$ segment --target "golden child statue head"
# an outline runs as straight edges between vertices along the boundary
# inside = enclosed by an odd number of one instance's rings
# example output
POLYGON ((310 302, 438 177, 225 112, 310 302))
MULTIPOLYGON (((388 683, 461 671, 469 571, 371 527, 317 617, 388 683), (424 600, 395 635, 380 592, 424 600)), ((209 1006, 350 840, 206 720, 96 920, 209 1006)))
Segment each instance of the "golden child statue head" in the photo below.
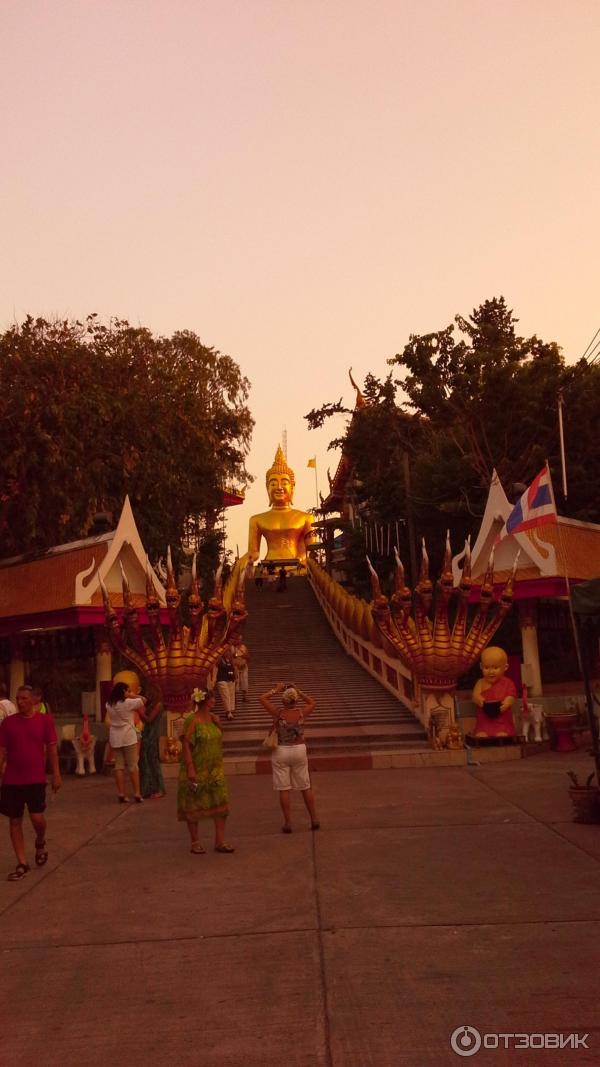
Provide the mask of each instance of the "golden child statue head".
POLYGON ((290 506, 292 502, 295 483, 294 471, 288 466, 280 445, 278 446, 273 464, 266 474, 266 485, 271 505, 277 508, 282 508, 290 506))
POLYGON ((489 682, 493 683, 505 674, 508 668, 508 658, 506 652, 501 648, 497 646, 489 646, 482 651, 480 663, 482 673, 489 682))
POLYGON ((140 678, 136 672, 129 670, 124 670, 116 673, 113 678, 113 685, 122 682, 126 684, 133 694, 138 695, 141 689, 140 678))

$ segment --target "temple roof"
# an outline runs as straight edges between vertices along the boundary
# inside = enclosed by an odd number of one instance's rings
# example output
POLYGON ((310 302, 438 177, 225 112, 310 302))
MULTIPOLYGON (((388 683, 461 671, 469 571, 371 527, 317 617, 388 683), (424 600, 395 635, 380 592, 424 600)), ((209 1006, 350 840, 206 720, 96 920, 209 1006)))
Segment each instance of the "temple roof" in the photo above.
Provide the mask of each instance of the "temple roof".
MULTIPOLYGON (((528 592, 534 592, 537 584, 542 595, 553 587, 548 583, 567 578, 576 582, 600 576, 600 525, 559 516, 557 522, 505 536, 496 546, 495 541, 513 507, 506 496, 498 477, 494 472, 483 517, 471 557, 472 578, 476 585, 481 584, 492 548, 495 548, 494 578, 496 583, 502 583, 508 578, 518 550, 520 555, 516 573, 517 584, 528 583, 528 592), (536 583, 532 588, 529 583, 536 583)), ((455 582, 460 579, 462 552, 452 559, 455 582)))
MULTIPOLYGON (((353 463, 343 450, 335 472, 333 478, 329 478, 329 484, 330 490, 328 496, 322 500, 322 510, 339 510, 344 498, 349 478, 352 472, 353 463)), ((354 418, 356 411, 366 406, 366 401, 361 391, 352 377, 352 369, 350 368, 349 375, 351 383, 356 391, 355 408, 351 418, 354 418)))
MULTIPOLYGON (((54 547, 34 558, 29 555, 0 561, 0 620, 59 612, 69 609, 101 606, 100 578, 104 581, 115 606, 122 606, 121 562, 126 570, 134 605, 145 606, 145 592, 147 557, 136 526, 129 499, 126 498, 116 529, 107 533, 54 547)), ((153 571, 152 580, 161 605, 165 603, 164 588, 153 571)))
MULTIPOLYGON (((105 536, 99 543, 67 545, 60 546, 60 550, 53 549, 40 558, 34 560, 0 561, 0 611, 3 616, 13 616, 54 611, 75 605, 75 584, 77 576, 83 571, 88 571, 91 565, 98 565, 106 557, 109 543, 105 536)), ((112 531, 110 539, 115 535, 112 531)))

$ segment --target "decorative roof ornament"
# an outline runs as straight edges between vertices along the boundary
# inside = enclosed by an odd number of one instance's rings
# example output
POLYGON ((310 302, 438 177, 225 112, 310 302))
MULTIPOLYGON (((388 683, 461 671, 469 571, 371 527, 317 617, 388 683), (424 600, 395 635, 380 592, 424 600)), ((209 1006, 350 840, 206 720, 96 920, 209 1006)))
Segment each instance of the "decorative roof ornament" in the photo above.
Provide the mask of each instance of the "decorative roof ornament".
POLYGON ((356 409, 362 408, 368 405, 360 389, 354 380, 352 374, 352 367, 349 370, 349 375, 350 381, 352 385, 356 392, 356 401, 355 405, 356 409))
POLYGON ((467 631, 468 603, 472 585, 470 569, 470 544, 466 541, 464 564, 460 583, 455 587, 452 579, 450 538, 447 534, 442 574, 437 584, 434 609, 432 614, 433 586, 429 576, 429 562, 424 540, 419 580, 413 594, 405 582, 405 572, 400 558, 395 548, 395 591, 389 599, 382 594, 378 576, 367 557, 371 574, 372 592, 371 614, 377 628, 402 661, 413 673, 424 690, 453 692, 459 678, 467 672, 493 637, 512 605, 518 556, 514 562, 512 571, 498 599, 494 601, 494 554, 492 549, 480 595, 479 604, 471 626, 467 631), (452 626, 449 619, 450 602, 455 596, 459 600, 452 626))
POLYGON ((280 445, 278 445, 273 464, 271 468, 266 473, 266 483, 267 487, 271 477, 286 475, 288 476, 293 488, 295 485, 295 478, 294 471, 288 465, 282 449, 280 445))

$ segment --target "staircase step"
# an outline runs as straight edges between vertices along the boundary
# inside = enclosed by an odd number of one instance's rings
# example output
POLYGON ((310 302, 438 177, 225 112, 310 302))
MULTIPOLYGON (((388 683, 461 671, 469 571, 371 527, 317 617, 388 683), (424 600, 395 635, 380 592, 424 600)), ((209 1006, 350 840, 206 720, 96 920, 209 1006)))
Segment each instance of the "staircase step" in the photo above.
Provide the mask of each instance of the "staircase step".
POLYGON ((244 629, 244 640, 250 651, 250 685, 248 702, 238 702, 235 719, 224 723, 224 747, 227 760, 251 749, 260 751, 270 720, 258 702, 258 696, 279 681, 292 681, 314 698, 316 707, 307 724, 307 739, 310 753, 344 753, 359 757, 361 753, 370 753, 372 746, 411 750, 416 746, 427 748, 426 736, 422 726, 407 708, 348 655, 336 639, 305 577, 291 577, 283 594, 268 587, 258 591, 251 582, 246 593, 249 617, 244 629))

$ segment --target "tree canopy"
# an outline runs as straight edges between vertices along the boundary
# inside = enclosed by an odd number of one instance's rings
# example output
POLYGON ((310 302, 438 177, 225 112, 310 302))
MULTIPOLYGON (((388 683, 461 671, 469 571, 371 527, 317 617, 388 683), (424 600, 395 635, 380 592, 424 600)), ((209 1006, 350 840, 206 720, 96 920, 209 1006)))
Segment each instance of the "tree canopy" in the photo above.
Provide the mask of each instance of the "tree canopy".
POLYGON ((343 436, 331 444, 342 447, 356 468, 359 498, 376 521, 389 521, 407 513, 407 504, 402 462, 405 452, 410 460, 410 504, 419 532, 440 540, 447 526, 457 539, 478 528, 494 468, 508 493, 516 495, 518 483, 528 483, 549 459, 560 511, 578 519, 600 522, 600 438, 594 425, 600 405, 600 367, 583 361, 568 367, 556 343, 518 336, 516 318, 501 296, 485 302, 467 318, 459 315, 445 329, 422 335, 411 335, 402 352, 387 361, 393 370, 382 380, 369 373, 363 391, 368 404, 352 413, 338 402, 311 411, 306 417, 311 428, 322 425, 327 417, 340 411, 351 415, 343 436), (559 391, 563 394, 568 478, 568 499, 565 503, 560 494, 560 451, 557 408, 559 391))
POLYGON ((118 319, 105 326, 92 314, 84 321, 49 321, 29 317, 0 334, 0 551, 3 556, 38 550, 86 536, 96 512, 109 510, 117 519, 125 497, 129 494, 143 541, 152 559, 164 554, 166 545, 181 546, 189 520, 201 516, 210 530, 222 506, 222 489, 227 483, 245 484, 250 480, 245 465, 253 423, 248 406, 249 384, 232 358, 202 344, 196 333, 181 330, 170 337, 155 337, 149 330, 118 319))
POLYGON ((529 483, 548 458, 561 511, 577 519, 600 521, 599 482, 600 446, 593 422, 600 405, 600 368, 583 360, 569 368, 558 346, 535 337, 525 338, 516 335, 517 320, 501 296, 485 302, 467 319, 460 315, 446 329, 423 336, 412 336, 402 352, 388 362, 394 367, 409 372, 395 382, 407 394, 409 407, 421 418, 426 444, 415 464, 415 480, 424 492, 427 485, 434 487, 439 508, 451 514, 480 515, 494 468, 509 495, 516 483, 529 483), (560 491, 560 447, 558 423, 558 395, 562 391, 565 402, 565 433, 569 482, 568 502, 562 501, 560 491))

